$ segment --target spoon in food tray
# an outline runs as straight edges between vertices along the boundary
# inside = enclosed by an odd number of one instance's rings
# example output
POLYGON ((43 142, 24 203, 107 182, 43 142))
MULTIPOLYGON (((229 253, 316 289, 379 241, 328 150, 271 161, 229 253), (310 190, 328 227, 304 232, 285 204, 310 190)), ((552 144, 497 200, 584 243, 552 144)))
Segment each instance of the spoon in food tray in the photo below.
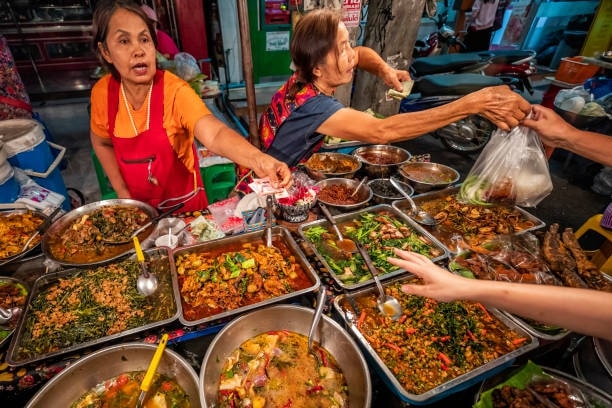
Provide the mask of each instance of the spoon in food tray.
POLYGON ((319 201, 318 200, 318 204, 323 214, 327 220, 332 226, 338 238, 336 244, 339 249, 347 253, 353 253, 357 252, 357 247, 354 241, 350 239, 344 237, 339 229, 335 220, 326 205, 319 201))
POLYGON ((111 239, 105 236, 102 240, 104 243, 114 245, 120 245, 125 244, 130 242, 141 233, 151 226, 156 224, 162 219, 170 215, 181 208, 186 204, 182 202, 169 208, 165 211, 158 215, 152 218, 146 223, 134 231, 129 235, 129 231, 126 231, 126 235, 119 236, 114 239, 111 239))
POLYGON ((133 239, 136 255, 137 260, 141 268, 141 272, 138 277, 137 282, 137 288, 140 293, 145 296, 150 296, 157 290, 158 284, 157 278, 152 274, 149 271, 145 262, 144 255, 137 236, 136 235, 133 239))
POLYGON ((411 217, 417 222, 423 225, 432 226, 437 224, 435 218, 425 211, 419 208, 414 201, 410 196, 401 186, 394 177, 390 177, 390 181, 393 186, 404 196, 409 203, 411 207, 411 217))
POLYGON ((139 408, 143 407, 146 397, 154 378, 157 368, 165 350, 169 337, 167 333, 164 333, 161 338, 151 361, 143 379, 140 385, 140 391, 139 397, 137 401, 136 407, 139 408))
POLYGON ((326 288, 324 285, 320 285, 319 289, 319 293, 317 299, 317 305, 313 317, 308 336, 308 349, 309 353, 313 355, 316 360, 320 360, 320 356, 318 354, 313 348, 313 342, 314 336, 320 320, 324 307, 326 299, 326 288))
POLYGON ((398 300, 394 297, 386 294, 378 276, 378 270, 374 265, 368 253, 361 245, 357 245, 358 249, 373 277, 379 292, 377 303, 379 309, 382 314, 388 316, 393 320, 397 320, 402 316, 403 312, 402 308, 398 300))
POLYGON ((21 309, 20 307, 14 307, 6 309, 7 308, 1 307, 0 308, 0 325, 4 325, 10 322, 12 318, 20 313, 21 309))
POLYGON ((368 176, 364 176, 363 178, 357 186, 356 188, 349 197, 350 198, 354 197, 361 188, 366 181, 368 180, 368 176))

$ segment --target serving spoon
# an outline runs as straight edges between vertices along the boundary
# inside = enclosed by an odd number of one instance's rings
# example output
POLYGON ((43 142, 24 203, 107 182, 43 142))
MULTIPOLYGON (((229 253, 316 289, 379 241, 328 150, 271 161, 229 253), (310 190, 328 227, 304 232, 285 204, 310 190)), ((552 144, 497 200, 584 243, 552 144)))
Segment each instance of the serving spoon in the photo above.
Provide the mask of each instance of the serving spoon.
POLYGON ((145 296, 150 296, 157 290, 158 284, 157 278, 149 272, 145 262, 144 256, 137 235, 133 239, 136 255, 137 260, 139 263, 141 268, 141 272, 138 277, 137 282, 137 288, 140 293, 145 296))
POLYGON ((21 311, 21 307, 14 307, 6 309, 7 308, 1 307, 0 308, 0 325, 4 325, 10 322, 12 318, 16 315, 21 311))
POLYGON ((349 197, 350 198, 354 197, 361 188, 364 183, 368 180, 368 176, 364 176, 363 178, 357 186, 355 190, 353 192, 349 197))
POLYGON ((359 251, 372 275, 378 289, 379 293, 377 300, 377 304, 379 309, 382 314, 389 317, 393 320, 399 319, 403 313, 402 307, 398 300, 394 297, 386 294, 378 276, 378 270, 374 265, 368 253, 361 245, 356 245, 359 251))
POLYGON ((323 284, 319 288, 319 293, 317 299, 317 305, 313 317, 308 336, 308 351, 318 360, 320 359, 318 355, 313 348, 313 341, 316 330, 322 314, 326 298, 326 288, 323 284))
POLYGON ((345 238, 339 229, 335 220, 326 205, 319 201, 318 200, 318 204, 323 214, 327 220, 332 226, 338 238, 336 245, 341 250, 348 253, 353 253, 357 252, 357 247, 354 241, 350 239, 345 238))
POLYGON ((423 210, 418 207, 414 201, 410 196, 401 186, 393 176, 390 177, 390 182, 406 199, 409 203, 411 207, 411 215, 414 220, 423 225, 432 226, 437 224, 437 221, 430 214, 423 210))

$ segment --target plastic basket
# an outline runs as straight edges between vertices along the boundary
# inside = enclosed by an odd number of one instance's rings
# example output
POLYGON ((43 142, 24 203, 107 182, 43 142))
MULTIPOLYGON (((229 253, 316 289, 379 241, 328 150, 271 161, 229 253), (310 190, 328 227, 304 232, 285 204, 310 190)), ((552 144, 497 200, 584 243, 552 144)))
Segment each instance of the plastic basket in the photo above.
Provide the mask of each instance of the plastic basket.
MULTIPOLYGON (((242 211, 243 220, 244 226, 244 232, 251 232, 263 229, 266 225, 266 217, 262 222, 252 223, 248 223, 245 221, 251 217, 254 214, 256 210, 250 210, 246 211, 242 211)), ((276 226, 276 220, 273 216, 272 221, 272 226, 276 226)), ((269 216, 268 215, 266 210, 266 212, 265 217, 269 216)))
POLYGON ((562 58, 561 62, 554 78, 559 81, 571 84, 580 84, 592 77, 599 71, 600 67, 582 62, 582 56, 578 56, 576 57, 570 57, 562 58))

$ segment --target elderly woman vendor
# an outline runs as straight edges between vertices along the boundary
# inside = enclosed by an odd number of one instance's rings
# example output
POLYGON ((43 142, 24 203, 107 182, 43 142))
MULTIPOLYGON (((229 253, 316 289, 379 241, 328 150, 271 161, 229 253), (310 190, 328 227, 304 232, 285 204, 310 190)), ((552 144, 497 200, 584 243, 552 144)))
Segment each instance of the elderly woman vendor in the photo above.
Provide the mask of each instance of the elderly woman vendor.
POLYGON ((208 205, 199 169, 198 155, 194 144, 194 137, 210 150, 254 171, 260 177, 269 177, 273 184, 283 186, 290 184, 291 174, 286 164, 263 153, 213 115, 186 82, 169 72, 156 69, 156 38, 153 24, 138 4, 130 0, 104 0, 97 3, 93 18, 94 44, 101 61, 110 73, 98 80, 91 92, 91 140, 94 150, 119 198, 131 198, 141 200, 161 209, 185 201, 184 211, 201 210, 208 205))
MULTIPOLYGON (((306 159, 320 146, 324 135, 373 143, 390 143, 417 137, 473 114, 483 115, 500 128, 507 130, 518 125, 531 108, 529 103, 505 85, 485 88, 448 104, 419 112, 398 114, 382 119, 345 107, 333 97, 336 88, 351 81, 355 68, 363 69, 382 78, 387 85, 397 90, 402 90, 401 81, 410 80, 408 72, 391 68, 372 50, 366 47, 350 47, 348 31, 337 12, 325 9, 320 9, 308 13, 297 22, 290 45, 291 57, 296 70, 290 78, 273 96, 270 106, 261 117, 260 130, 263 146, 268 154, 293 166, 306 159)), ((243 181, 237 189, 246 192, 243 181)))

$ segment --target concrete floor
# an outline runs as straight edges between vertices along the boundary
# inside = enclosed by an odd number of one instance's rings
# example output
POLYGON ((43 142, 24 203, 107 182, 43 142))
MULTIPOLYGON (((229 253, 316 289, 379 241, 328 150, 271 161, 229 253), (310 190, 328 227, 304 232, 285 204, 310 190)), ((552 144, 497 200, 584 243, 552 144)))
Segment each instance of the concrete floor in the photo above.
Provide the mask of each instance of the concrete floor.
MULTIPOLYGON (((87 98, 48 101, 36 104, 34 108, 48 128, 55 142, 67 148, 66 157, 62 173, 66 187, 76 189, 83 193, 86 203, 100 200, 100 193, 97 180, 91 158, 91 149, 88 126, 87 98)), ((578 156, 568 156, 567 152, 557 151, 552 157, 549 163, 554 185, 553 193, 541 202, 537 208, 528 210, 547 223, 558 222, 563 226, 577 228, 592 215, 601 212, 610 201, 610 197, 595 193, 590 189, 593 175, 602 167, 578 156)), ((447 150, 440 141, 429 135, 398 144, 414 154, 430 153, 432 161, 444 163, 454 166, 461 174, 463 180, 478 154, 462 155, 447 150)), ((536 85, 536 93, 528 98, 533 102, 541 102, 542 94, 548 84, 544 81, 536 85)), ((206 101, 213 112, 229 123, 227 119, 211 100, 206 101)))

